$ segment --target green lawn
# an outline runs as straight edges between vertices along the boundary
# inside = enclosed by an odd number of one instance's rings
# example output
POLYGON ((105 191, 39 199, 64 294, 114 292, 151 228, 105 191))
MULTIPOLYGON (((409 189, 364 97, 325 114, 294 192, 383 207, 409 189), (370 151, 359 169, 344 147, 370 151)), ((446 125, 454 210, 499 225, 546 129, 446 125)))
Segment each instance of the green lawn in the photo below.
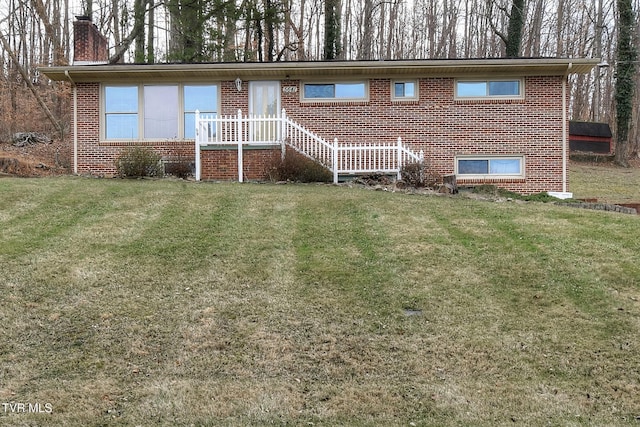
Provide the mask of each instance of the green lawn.
POLYGON ((640 169, 636 168, 622 168, 611 163, 607 163, 603 165, 575 162, 571 162, 569 169, 569 191, 574 192, 574 197, 583 198, 597 198, 599 202, 614 203, 640 203, 640 169))
POLYGON ((537 203, 480 201, 461 197, 424 196, 321 185, 218 184, 158 180, 100 180, 65 177, 46 179, 0 179, 0 325, 0 425, 139 426, 354 425, 359 426, 638 425, 640 413, 640 217, 537 203), (20 403, 40 406, 42 413, 11 411, 20 403))

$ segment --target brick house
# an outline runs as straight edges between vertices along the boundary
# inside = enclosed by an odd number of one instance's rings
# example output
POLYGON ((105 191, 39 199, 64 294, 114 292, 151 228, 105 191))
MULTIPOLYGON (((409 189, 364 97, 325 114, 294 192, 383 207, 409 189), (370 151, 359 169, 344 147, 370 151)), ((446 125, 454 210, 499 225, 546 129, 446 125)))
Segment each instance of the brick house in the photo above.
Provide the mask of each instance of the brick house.
POLYGON ((243 143, 221 140, 223 120, 233 121, 238 113, 280 118, 285 114, 287 121, 333 146, 377 144, 396 146, 401 137, 401 145, 415 153, 422 152, 425 164, 441 174, 455 174, 459 185, 491 184, 525 194, 547 191, 567 198, 568 102, 567 75, 574 73, 589 73, 599 59, 479 59, 183 64, 106 64, 106 42, 89 20, 78 20, 75 26, 75 56, 73 65, 40 69, 52 80, 71 82, 74 95, 74 173, 110 176, 115 173, 114 160, 126 146, 150 146, 166 157, 185 156, 195 161, 198 179, 263 179, 267 166, 280 156, 291 137, 283 134, 281 125, 266 139, 265 122, 255 125, 246 124, 248 131, 228 131, 227 135, 245 135, 243 143), (196 144, 196 114, 219 121, 206 123, 201 133, 208 133, 213 139, 196 144))

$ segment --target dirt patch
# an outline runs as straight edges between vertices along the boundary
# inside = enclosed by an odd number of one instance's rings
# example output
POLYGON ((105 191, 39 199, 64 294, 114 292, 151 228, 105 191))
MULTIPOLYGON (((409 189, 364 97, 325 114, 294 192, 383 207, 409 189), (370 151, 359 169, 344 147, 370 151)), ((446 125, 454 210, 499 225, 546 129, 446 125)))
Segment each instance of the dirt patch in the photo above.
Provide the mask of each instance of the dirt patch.
POLYGON ((68 174, 71 170, 72 151, 70 143, 55 141, 50 143, 40 143, 18 147, 10 143, 4 142, 0 142, 0 176, 35 177, 39 177, 68 174))

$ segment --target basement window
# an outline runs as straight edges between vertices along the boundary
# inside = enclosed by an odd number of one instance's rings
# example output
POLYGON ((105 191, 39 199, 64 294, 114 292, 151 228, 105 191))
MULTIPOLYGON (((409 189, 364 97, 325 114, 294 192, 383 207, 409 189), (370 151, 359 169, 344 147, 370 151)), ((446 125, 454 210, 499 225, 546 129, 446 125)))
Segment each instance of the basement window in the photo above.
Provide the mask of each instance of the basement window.
POLYGON ((460 156, 456 158, 455 172, 457 176, 461 178, 524 178, 524 156, 460 156))

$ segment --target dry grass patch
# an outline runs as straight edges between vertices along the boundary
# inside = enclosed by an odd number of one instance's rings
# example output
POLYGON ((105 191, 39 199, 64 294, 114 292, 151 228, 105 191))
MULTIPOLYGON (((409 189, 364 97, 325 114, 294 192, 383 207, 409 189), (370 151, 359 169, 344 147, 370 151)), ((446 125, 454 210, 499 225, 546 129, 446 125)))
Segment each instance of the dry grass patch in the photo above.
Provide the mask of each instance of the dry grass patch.
POLYGON ((606 164, 600 165, 587 163, 571 162, 569 168, 569 179, 570 189, 574 194, 574 198, 597 198, 600 202, 611 203, 640 202, 640 167, 623 168, 612 164, 606 164))
POLYGON ((9 203, 0 207, 3 229, 0 256, 5 304, 2 311, 0 399, 12 402, 51 402, 54 414, 0 414, 0 425, 322 425, 637 425, 640 374, 633 367, 640 354, 636 338, 640 321, 637 217, 532 203, 497 203, 453 197, 422 197, 328 186, 203 184, 162 181, 88 180, 62 178, 45 181, 3 179, 9 203))

